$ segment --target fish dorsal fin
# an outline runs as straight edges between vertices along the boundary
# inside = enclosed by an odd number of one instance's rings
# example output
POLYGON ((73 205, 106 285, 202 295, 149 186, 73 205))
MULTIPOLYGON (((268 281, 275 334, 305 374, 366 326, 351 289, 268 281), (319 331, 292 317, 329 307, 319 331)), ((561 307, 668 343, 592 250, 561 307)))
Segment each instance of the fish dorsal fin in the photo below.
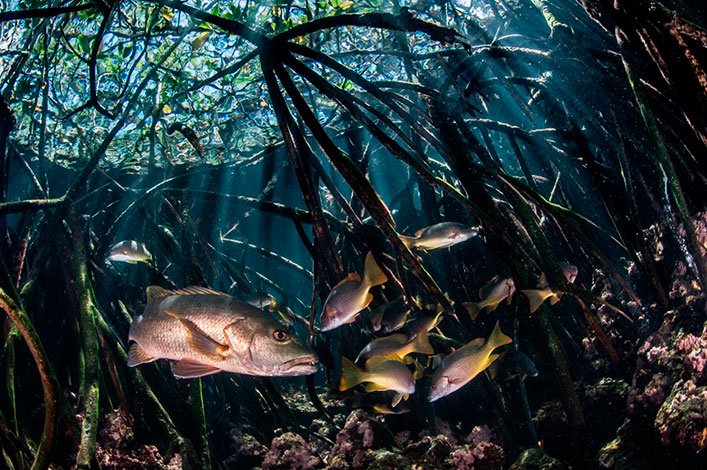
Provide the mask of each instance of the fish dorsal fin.
POLYGON ((211 295, 227 295, 227 294, 209 289, 204 287, 192 286, 176 290, 168 290, 158 286, 153 285, 147 287, 146 292, 148 301, 166 297, 176 295, 202 295, 206 294, 211 295))
POLYGON ((460 350, 464 349, 479 348, 483 346, 486 341, 484 338, 476 338, 468 343, 464 346, 459 349, 460 350))
POLYGON ((417 238, 420 238, 428 228, 427 226, 416 231, 414 235, 416 239, 417 238))
POLYGON ((170 295, 170 291, 159 286, 152 285, 147 287, 146 292, 147 299, 149 303, 149 301, 169 296, 170 295))
POLYGON ((361 278, 359 274, 357 273, 349 273, 346 277, 336 284, 332 290, 338 287, 347 282, 353 281, 356 282, 361 282, 361 278))

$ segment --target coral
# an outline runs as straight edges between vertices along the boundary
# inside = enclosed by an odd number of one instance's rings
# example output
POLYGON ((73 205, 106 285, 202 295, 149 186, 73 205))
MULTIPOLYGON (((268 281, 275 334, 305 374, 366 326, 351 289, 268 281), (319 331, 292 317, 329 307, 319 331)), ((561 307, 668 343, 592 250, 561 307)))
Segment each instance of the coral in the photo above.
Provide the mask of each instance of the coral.
POLYGON ((667 445, 697 452, 701 452, 707 449, 707 386, 697 387, 694 382, 687 380, 676 383, 670 395, 662 405, 656 417, 655 424, 660 433, 662 442, 667 445))
POLYGON ((306 441, 299 435, 291 432, 287 432, 273 439, 269 450, 262 463, 262 468, 265 470, 271 469, 282 470, 290 469, 309 470, 322 467, 322 461, 319 457, 311 453, 306 441))
POLYGON ((400 455, 400 453, 384 449, 377 450, 368 450, 366 453, 366 458, 362 463, 362 467, 368 470, 394 470, 400 468, 406 468, 408 465, 404 465, 404 457, 400 455))
POLYGON ((410 441, 411 436, 411 432, 409 430, 405 430, 399 432, 395 434, 395 438, 396 442, 400 445, 405 445, 409 443, 410 441))
POLYGON ((108 469, 160 469, 175 468, 171 465, 169 466, 165 465, 157 448, 151 445, 144 445, 135 450, 128 451, 114 448, 105 448, 99 445, 97 445, 96 458, 101 468, 108 469))
POLYGON ((129 444, 134 438, 132 426, 133 419, 121 409, 116 409, 105 414, 105 425, 100 429, 99 434, 100 441, 106 446, 117 448, 129 444))
POLYGON ((699 338, 691 334, 686 335, 676 343, 677 350, 683 355, 683 363, 686 370, 696 382, 702 384, 707 382, 707 325, 699 338))
POLYGON ((572 442, 573 431, 567 420, 565 412, 561 404, 556 401, 544 403, 537 412, 534 420, 536 424, 536 429, 538 437, 543 443, 545 450, 551 455, 564 459, 571 460, 573 451, 568 443, 572 442))
POLYGON ((618 431, 615 439, 602 447, 597 454, 597 459, 600 469, 622 469, 655 468, 652 463, 654 459, 653 453, 656 447, 654 444, 656 440, 650 429, 644 426, 637 425, 633 421, 626 419, 618 431))
POLYGON ((469 434, 465 439, 465 442, 468 444, 477 445, 483 442, 490 442, 495 439, 495 435, 491 429, 487 426, 483 425, 484 426, 475 426, 469 434))
POLYGON ((169 462, 165 463, 157 448, 153 445, 136 445, 132 428, 133 418, 121 409, 117 409, 105 414, 103 425, 99 431, 96 452, 96 459, 102 469, 178 469, 182 467, 180 454, 175 454, 169 462))
POLYGON ((499 469, 503 468, 504 453, 502 448, 496 444, 489 442, 481 442, 475 445, 465 445, 458 447, 451 452, 444 462, 447 467, 462 470, 469 470, 473 469, 478 470, 485 470, 499 469))
POLYGON ((453 432, 451 425, 438 417, 435 417, 435 425, 438 434, 442 435, 447 437, 449 441, 453 446, 457 445, 457 440, 453 432))
POLYGON ((448 437, 444 435, 431 436, 427 435, 423 435, 418 441, 411 444, 406 447, 404 453, 416 462, 426 464, 432 466, 439 466, 450 453, 454 447, 448 437))
POLYGON ((546 470, 566 470, 568 467, 560 461, 550 456, 541 448, 530 448, 523 451, 509 468, 509 470, 535 470, 539 469, 546 470))
POLYGON ((349 468, 349 463, 355 468, 360 468, 366 453, 366 449, 373 448, 375 437, 370 419, 371 419, 365 411, 358 409, 352 412, 348 417, 342 430, 337 434, 335 444, 331 452, 328 464, 333 468, 349 468))
POLYGON ((451 452, 451 453, 444 462, 447 466, 461 470, 470 470, 474 469, 475 457, 470 446, 469 445, 465 445, 451 452))
POLYGON ((265 456, 268 452, 268 448, 260 443, 256 438, 240 429, 233 429, 231 432, 231 447, 233 454, 224 462, 229 468, 242 467, 255 467, 261 465, 265 456))
POLYGON ((623 421, 627 414, 626 405, 626 399, 629 387, 627 383, 622 380, 605 377, 594 384, 584 387, 581 391, 583 407, 585 411, 585 418, 588 423, 601 423, 601 426, 594 427, 593 431, 594 439, 599 443, 603 443, 611 439, 615 436, 616 431, 623 421))

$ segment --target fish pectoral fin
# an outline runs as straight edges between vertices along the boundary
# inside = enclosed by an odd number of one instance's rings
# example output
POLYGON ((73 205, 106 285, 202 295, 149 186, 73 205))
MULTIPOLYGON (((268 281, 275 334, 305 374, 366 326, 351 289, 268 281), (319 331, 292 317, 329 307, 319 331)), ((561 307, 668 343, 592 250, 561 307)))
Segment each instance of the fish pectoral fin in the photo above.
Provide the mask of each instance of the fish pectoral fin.
POLYGON ((457 376, 455 377, 448 377, 448 383, 451 385, 455 385, 459 383, 462 384, 466 383, 466 377, 457 376))
POLYGON ((401 393, 396 393, 393 398, 391 403, 391 407, 395 407, 400 403, 404 396, 407 401, 407 396, 401 393))
POLYGON ((185 329, 187 333, 187 342, 190 348, 194 351, 207 356, 215 360, 223 360, 230 351, 229 346, 223 344, 210 337, 199 328, 195 323, 188 319, 179 316, 179 315, 169 311, 165 311, 166 314, 178 320, 185 329))
POLYGON ((209 375, 220 372, 221 369, 208 365, 186 360, 172 362, 172 372, 175 377, 180 378, 195 378, 209 375))
POLYGON ((485 343, 487 341, 483 338, 476 338, 460 348, 459 349, 459 350, 463 349, 478 348, 482 347, 485 343))
POLYGON ((349 282, 361 282, 361 278, 359 274, 357 273, 349 273, 346 277, 337 283, 332 289, 332 291, 343 284, 349 282))
POLYGON ((137 343, 133 343, 130 348, 128 354, 128 367, 134 367, 138 365, 151 362, 156 360, 158 358, 148 355, 137 343))
POLYGON ((400 235, 398 235, 403 244, 409 249, 411 249, 415 247, 415 243, 417 239, 416 237, 412 237, 399 234, 400 235))

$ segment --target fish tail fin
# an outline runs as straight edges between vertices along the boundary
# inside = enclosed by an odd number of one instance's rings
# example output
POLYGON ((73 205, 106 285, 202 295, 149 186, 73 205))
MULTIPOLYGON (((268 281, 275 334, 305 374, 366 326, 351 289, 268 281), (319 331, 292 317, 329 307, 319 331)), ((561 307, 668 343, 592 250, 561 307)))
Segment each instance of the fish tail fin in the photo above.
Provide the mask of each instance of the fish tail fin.
POLYGON ((415 243, 417 239, 417 237, 413 237, 402 235, 399 234, 398 236, 405 246, 409 249, 411 249, 415 247, 415 243))
POLYGON ((428 355, 434 355, 434 350, 432 346, 429 341, 429 331, 423 331, 419 334, 418 334, 414 341, 412 352, 428 355))
POLYGON ((487 342, 488 347, 492 350, 498 347, 508 344, 512 343, 512 339, 501 331, 500 323, 497 321, 493 330, 487 342))
POLYGON ((338 389, 342 391, 350 389, 363 382, 366 374, 364 370, 355 365, 352 361, 345 357, 342 357, 342 374, 338 389))
POLYGON ((562 293, 556 293, 558 294, 551 295, 550 298, 550 304, 553 305, 554 305, 560 301, 562 297, 562 293))
POLYGON ((372 252, 369 252, 366 257, 365 262, 364 268, 363 283, 368 286, 375 286, 383 284, 389 280, 386 275, 381 269, 373 256, 372 252))
POLYGON ((528 298, 529 302, 529 312, 533 313, 538 310, 544 301, 554 293, 549 289, 531 289, 529 290, 522 290, 523 294, 528 298))
POLYGON ((483 308, 484 307, 479 304, 481 303, 473 302, 464 302, 463 305, 469 313, 472 320, 476 320, 476 319, 483 308))

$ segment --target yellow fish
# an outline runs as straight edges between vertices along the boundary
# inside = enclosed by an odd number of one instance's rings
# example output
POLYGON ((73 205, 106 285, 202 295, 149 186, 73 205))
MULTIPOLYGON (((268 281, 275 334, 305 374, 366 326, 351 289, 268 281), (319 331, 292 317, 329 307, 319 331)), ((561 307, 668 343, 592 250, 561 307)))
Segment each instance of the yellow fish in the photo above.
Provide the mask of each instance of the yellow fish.
POLYGON ((358 356, 356 362, 363 360, 365 364, 369 367, 376 363, 388 360, 392 360, 404 362, 407 355, 414 353, 430 355, 434 354, 434 350, 429 342, 427 331, 423 331, 415 338, 409 341, 406 335, 400 334, 394 334, 386 337, 375 339, 365 346, 358 356))
POLYGON ((369 291, 371 287, 383 284, 389 280, 376 262, 370 251, 365 259, 363 280, 357 273, 351 273, 332 289, 324 304, 320 327, 321 331, 328 331, 336 328, 346 323, 354 322, 358 313, 369 305, 373 298, 369 291))
POLYGON ((430 250, 450 247, 474 237, 478 235, 478 227, 466 227, 458 223, 452 222, 443 222, 427 227, 423 228, 417 231, 413 237, 400 235, 400 239, 409 249, 430 250))
POLYGON ((362 383, 367 383, 364 391, 368 392, 391 390, 397 392, 390 406, 394 407, 399 403, 401 399, 407 399, 415 390, 415 382, 412 374, 406 365, 397 361, 387 361, 378 363, 366 370, 360 368, 347 358, 342 356, 342 375, 339 387, 340 391, 348 390, 362 383))
POLYGON ((477 338, 446 357, 435 371, 431 380, 432 384, 428 396, 428 401, 433 402, 459 389, 487 368, 498 358, 500 354, 492 354, 494 349, 512 342, 511 338, 507 336, 501 331, 498 321, 493 331, 486 342, 483 338, 477 338))
MULTIPOLYGON (((528 298, 529 304, 529 312, 534 313, 543 304, 545 300, 550 299, 550 304, 553 305, 560 301, 562 296, 562 292, 557 292, 550 288, 547 281, 544 272, 540 276, 538 285, 539 289, 528 289, 520 291, 528 298)), ((567 263, 559 263, 563 273, 569 282, 573 284, 578 274, 578 269, 577 267, 567 263)))
POLYGON ((500 303, 507 298, 509 305, 511 300, 512 296, 515 291, 515 286, 512 278, 507 278, 499 279, 501 276, 496 276, 485 286, 479 290, 479 296, 483 299, 478 302, 464 302, 463 306, 467 309, 473 321, 477 318, 479 313, 486 309, 490 312, 495 310, 500 303))

